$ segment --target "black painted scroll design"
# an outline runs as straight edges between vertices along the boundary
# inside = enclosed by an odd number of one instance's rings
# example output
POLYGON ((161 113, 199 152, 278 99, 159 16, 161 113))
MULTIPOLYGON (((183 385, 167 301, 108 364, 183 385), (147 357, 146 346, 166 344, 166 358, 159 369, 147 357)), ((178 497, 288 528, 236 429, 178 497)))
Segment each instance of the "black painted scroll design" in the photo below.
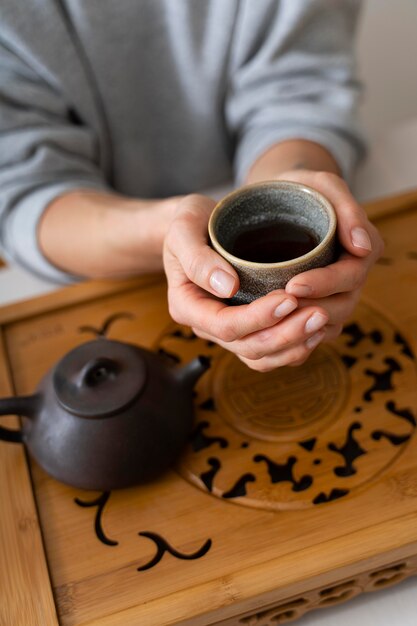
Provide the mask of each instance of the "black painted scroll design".
POLYGON ((197 335, 192 331, 187 331, 183 329, 178 329, 174 331, 169 333, 168 332, 168 336, 177 338, 186 341, 194 341, 198 339, 197 335))
POLYGON ((353 464, 356 459, 366 453, 366 452, 355 439, 353 433, 356 430, 361 429, 361 425, 359 422, 355 422, 350 425, 344 444, 339 447, 334 443, 332 442, 328 444, 328 449, 341 455, 345 461, 345 465, 335 467, 333 471, 339 477, 347 477, 356 473, 357 471, 353 464))
POLYGON ((412 359, 414 359, 414 355, 410 345, 401 334, 397 332, 394 337, 394 342, 401 346, 401 352, 406 356, 412 359))
POLYGON ((355 357, 353 357, 349 355, 341 355, 341 359, 347 369, 351 369, 356 363, 359 360, 355 357))
POLYGON ((207 461, 211 469, 204 472, 200 474, 200 478, 205 486, 210 493, 212 490, 214 479, 216 475, 221 469, 221 462, 215 457, 210 457, 207 461))
MULTIPOLYGON (((187 331, 183 329, 178 329, 168 334, 168 336, 183 340, 188 342, 196 340, 200 338, 192 331, 187 331)), ((217 344, 214 342, 209 340, 205 340, 205 345, 209 348, 214 348, 217 344)))
MULTIPOLYGON (((163 333, 158 342, 158 354, 169 359, 173 363, 178 364, 182 362, 182 358, 179 354, 172 350, 172 345, 168 350, 163 344, 164 340, 168 340, 177 339, 188 342, 193 342, 198 338, 192 330, 188 329, 177 328, 173 331, 169 330, 163 333)), ((169 344, 172 344, 171 340, 169 344)))
POLYGON ((345 496, 350 492, 346 489, 340 489, 334 488, 327 494, 321 491, 313 500, 313 504, 318 504, 327 503, 345 496))
POLYGON ((368 402, 372 400, 372 397, 375 392, 382 392, 394 389, 392 378, 394 373, 402 370, 402 368, 398 361, 390 357, 388 357, 383 360, 388 365, 386 369, 380 372, 370 369, 366 369, 364 373, 368 376, 375 378, 372 386, 364 392, 363 399, 368 402))
POLYGON ((210 423, 207 421, 202 421, 197 424, 194 430, 191 435, 191 445, 194 452, 197 452, 203 449, 205 449, 216 443, 223 449, 229 446, 228 441, 224 437, 216 436, 209 436, 204 432, 206 428, 210 426, 210 423))
POLYGON ((313 451, 317 441, 317 438, 311 438, 302 442, 298 442, 298 445, 308 451, 313 451))
POLYGON ((395 446, 399 446, 403 444, 409 440, 411 436, 410 433, 403 435, 399 435, 383 430, 377 430, 373 431, 371 435, 374 440, 377 441, 381 440, 383 438, 387 439, 391 444, 395 446))
POLYGON ((409 423, 414 427, 416 426, 416 420, 411 410, 407 408, 401 409, 397 408, 395 401, 388 401, 385 406, 391 413, 402 419, 403 419, 409 423))
POLYGON ((107 336, 109 329, 114 323, 116 321, 120 319, 134 319, 134 315, 130 313, 126 312, 119 312, 121 313, 116 313, 110 316, 102 323, 101 327, 97 328, 87 325, 79 327, 79 332, 89 332, 93 333, 96 337, 103 337, 107 336))
POLYGON ((155 533, 147 531, 138 532, 138 535, 151 539, 155 543, 157 550, 155 555, 149 562, 142 566, 137 568, 137 571, 144 571, 153 567, 158 564, 166 552, 168 552, 176 558, 183 560, 194 560, 203 557, 209 550, 212 544, 212 539, 207 539, 200 549, 193 553, 189 554, 183 554, 174 548, 161 536, 155 533))
POLYGON ((256 481, 256 477, 251 473, 246 473, 240 477, 236 482, 232 488, 222 494, 222 497, 227 499, 231 498, 242 497, 247 495, 246 488, 247 483, 256 481))
POLYGON ((118 542, 114 540, 108 538, 105 534, 102 527, 102 520, 103 510, 111 494, 111 491, 104 491, 100 496, 92 501, 87 502, 82 500, 78 498, 75 498, 74 501, 78 506, 86 508, 96 506, 97 508, 94 525, 96 535, 99 540, 104 544, 110 546, 114 546, 118 545, 118 542))
POLYGON ((197 340, 204 341, 205 346, 210 349, 217 347, 217 345, 215 342, 208 340, 202 340, 190 329, 185 328, 181 327, 164 333, 160 340, 161 341, 165 339, 174 339, 186 342, 193 342, 197 340))
POLYGON ((374 330, 368 333, 363 331, 359 324, 353 323, 343 328, 342 332, 346 335, 350 336, 350 338, 346 345, 349 347, 355 347, 363 341, 364 339, 369 338, 373 343, 377 345, 382 343, 383 339, 382 333, 378 330, 374 330))
POLYGON ((292 491, 299 492, 307 489, 313 484, 313 477, 307 474, 301 477, 298 481, 294 478, 293 471, 294 466, 297 462, 297 458, 294 456, 289 456, 285 464, 279 464, 274 462, 265 455, 257 454, 253 459, 256 463, 264 461, 266 463, 269 475, 272 483, 275 483, 288 481, 292 483, 292 491))

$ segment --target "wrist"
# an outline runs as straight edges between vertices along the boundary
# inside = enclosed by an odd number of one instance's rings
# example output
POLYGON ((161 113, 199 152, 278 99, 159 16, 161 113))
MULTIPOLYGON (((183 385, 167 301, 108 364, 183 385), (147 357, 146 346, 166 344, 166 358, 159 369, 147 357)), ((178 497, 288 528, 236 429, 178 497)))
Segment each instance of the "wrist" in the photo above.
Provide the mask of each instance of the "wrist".
POLYGON ((148 271, 158 271, 163 269, 162 257, 163 243, 178 202, 178 197, 161 200, 149 200, 123 199, 122 204, 117 204, 107 213, 105 230, 106 234, 106 244, 109 254, 113 255, 113 259, 119 259, 119 266, 127 273, 140 273, 148 271))
POLYGON ((246 182, 251 183, 280 178, 284 178, 285 174, 299 170, 312 171, 322 171, 340 175, 340 169, 337 163, 331 154, 322 146, 316 143, 310 141, 297 139, 282 142, 273 146, 259 157, 252 166, 248 174, 246 182))

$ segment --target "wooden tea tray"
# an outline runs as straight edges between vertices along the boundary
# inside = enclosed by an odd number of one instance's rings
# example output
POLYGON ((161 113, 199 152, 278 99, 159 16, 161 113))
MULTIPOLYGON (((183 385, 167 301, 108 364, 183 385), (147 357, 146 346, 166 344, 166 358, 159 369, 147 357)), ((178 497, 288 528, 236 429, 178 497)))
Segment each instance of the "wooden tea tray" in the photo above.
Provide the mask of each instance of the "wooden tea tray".
MULTIPOLYGON (((37 299, 0 309, 0 396, 32 393, 46 370, 76 345, 99 335, 143 345, 164 353, 167 359, 184 362, 201 353, 211 357, 211 368, 196 385, 196 429, 177 467, 152 484, 110 493, 83 492, 56 482, 26 457, 21 445, 0 442, 0 626, 162 626, 170 624, 271 626, 294 620, 308 610, 337 604, 365 591, 381 589, 417 572, 417 439, 415 435, 417 400, 417 372, 414 354, 417 348, 417 192, 376 203, 367 208, 386 239, 386 251, 369 278, 362 300, 340 338, 331 345, 320 347, 305 365, 261 375, 246 369, 236 358, 171 322, 166 305, 166 286, 159 276, 114 283, 87 283, 37 299)), ((5 417, 1 424, 18 427, 17 417, 5 417)))

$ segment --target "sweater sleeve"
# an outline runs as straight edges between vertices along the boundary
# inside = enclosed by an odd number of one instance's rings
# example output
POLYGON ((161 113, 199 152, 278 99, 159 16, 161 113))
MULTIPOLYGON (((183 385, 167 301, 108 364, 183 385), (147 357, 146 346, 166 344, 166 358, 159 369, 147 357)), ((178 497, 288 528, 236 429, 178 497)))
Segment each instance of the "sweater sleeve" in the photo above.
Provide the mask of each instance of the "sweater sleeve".
POLYGON ((58 283, 72 283, 78 278, 69 275, 51 264, 44 256, 39 248, 37 237, 38 223, 46 207, 58 196, 75 189, 85 188, 108 189, 104 176, 99 167, 97 138, 92 130, 83 124, 76 113, 53 86, 45 81, 24 61, 8 47, 0 44, 0 247, 5 257, 42 277, 58 283))
POLYGON ((260 155, 275 144, 290 139, 306 139, 322 145, 333 155, 345 178, 349 179, 355 164, 364 151, 364 142, 355 116, 361 87, 356 79, 353 52, 354 33, 360 6, 359 0, 259 0, 255 3, 249 0, 241 0, 231 53, 229 88, 225 106, 226 121, 235 141, 235 176, 239 185, 243 182, 250 167, 260 155))

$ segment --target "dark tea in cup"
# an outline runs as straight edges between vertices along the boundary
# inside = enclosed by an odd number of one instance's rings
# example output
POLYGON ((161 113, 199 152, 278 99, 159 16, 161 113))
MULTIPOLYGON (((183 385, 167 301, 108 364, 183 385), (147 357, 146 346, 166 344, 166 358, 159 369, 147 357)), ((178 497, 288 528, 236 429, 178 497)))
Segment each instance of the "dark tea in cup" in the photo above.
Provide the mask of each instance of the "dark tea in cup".
POLYGON ((273 263, 282 262, 305 255, 315 248, 319 243, 319 237, 310 229, 288 221, 277 221, 272 223, 258 224, 238 233, 228 249, 233 256, 255 263, 273 263))
POLYGON ((229 301, 235 304, 246 303, 263 296, 275 289, 282 289, 291 278, 302 272, 329 264, 334 260, 336 247, 336 215, 331 203, 318 192, 306 186, 288 181, 269 181, 246 186, 234 191, 218 203, 211 214, 209 222, 209 237, 213 248, 233 266, 239 275, 240 285, 239 292, 229 301))

